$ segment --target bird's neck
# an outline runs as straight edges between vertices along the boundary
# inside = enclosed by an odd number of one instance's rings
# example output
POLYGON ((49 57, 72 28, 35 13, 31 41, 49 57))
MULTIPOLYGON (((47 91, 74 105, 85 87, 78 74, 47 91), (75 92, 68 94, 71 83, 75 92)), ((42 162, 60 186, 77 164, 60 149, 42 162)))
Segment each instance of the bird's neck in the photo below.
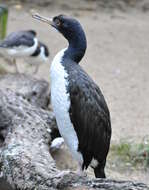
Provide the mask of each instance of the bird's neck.
POLYGON ((71 38, 70 40, 68 39, 69 44, 67 50, 65 52, 64 57, 65 59, 65 57, 70 59, 76 62, 77 63, 79 63, 83 57, 85 53, 87 45, 85 34, 84 33, 82 34, 78 34, 78 35, 71 38))
POLYGON ((41 50, 39 46, 37 46, 37 47, 34 52, 34 54, 33 52, 31 56, 34 57, 38 56, 40 54, 41 50))

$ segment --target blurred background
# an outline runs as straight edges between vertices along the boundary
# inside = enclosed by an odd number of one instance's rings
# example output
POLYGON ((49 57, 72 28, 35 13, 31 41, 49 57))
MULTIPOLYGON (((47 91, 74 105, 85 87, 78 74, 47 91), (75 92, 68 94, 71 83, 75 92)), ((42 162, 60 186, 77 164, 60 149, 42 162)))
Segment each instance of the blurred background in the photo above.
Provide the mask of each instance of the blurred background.
MULTIPOLYGON (((81 65, 97 83, 101 88, 108 103, 111 114, 112 126, 113 131, 112 136, 112 141, 106 169, 107 178, 128 179, 144 182, 149 184, 149 131, 149 0, 58 0, 4 0, 0 0, 0 4, 3 8, 2 12, 0 8, 0 38, 2 39, 6 35, 14 31, 30 29, 36 30, 39 38, 49 47, 50 55, 50 60, 49 64, 44 64, 40 66, 39 71, 33 76, 50 82, 49 71, 51 62, 54 56, 58 51, 67 46, 67 42, 60 34, 49 27, 32 19, 31 12, 36 11, 45 16, 51 17, 60 14, 66 14, 77 18, 82 24, 87 36, 88 46, 84 59, 81 61, 81 65)), ((57 159, 57 163, 60 168, 73 168, 71 158, 68 157, 66 150, 62 150, 64 154, 60 152, 53 156, 57 159)), ((14 67, 6 63, 7 62, 0 56, 0 74, 10 73, 14 73, 14 67)), ((19 60, 18 66, 20 73, 26 72, 30 74, 30 68, 26 68, 23 60, 19 60)))

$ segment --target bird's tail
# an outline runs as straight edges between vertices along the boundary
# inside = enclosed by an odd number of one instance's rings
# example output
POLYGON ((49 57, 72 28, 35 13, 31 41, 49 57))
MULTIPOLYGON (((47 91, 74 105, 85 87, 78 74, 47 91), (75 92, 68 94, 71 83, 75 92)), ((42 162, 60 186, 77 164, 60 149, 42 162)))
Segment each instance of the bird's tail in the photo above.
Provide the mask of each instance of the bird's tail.
POLYGON ((99 163, 94 169, 94 173, 96 178, 106 178, 105 171, 104 170, 105 166, 105 162, 101 164, 99 163))

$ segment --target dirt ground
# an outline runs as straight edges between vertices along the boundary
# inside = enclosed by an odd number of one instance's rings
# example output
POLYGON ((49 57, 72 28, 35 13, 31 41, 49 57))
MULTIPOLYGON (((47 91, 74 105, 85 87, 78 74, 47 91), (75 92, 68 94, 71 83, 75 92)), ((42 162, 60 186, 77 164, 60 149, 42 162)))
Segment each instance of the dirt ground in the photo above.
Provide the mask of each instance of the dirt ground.
MULTIPOLYGON (((86 33, 88 44, 86 55, 80 64, 96 82, 101 88, 109 106, 112 122, 112 128, 113 132, 112 137, 112 144, 124 138, 135 140, 137 142, 149 135, 149 56, 149 12, 144 13, 140 11, 136 11, 122 12, 117 10, 109 11, 91 10, 87 9, 82 10, 72 9, 70 10, 65 7, 55 7, 50 6, 44 7, 32 7, 13 4, 9 9, 8 32, 26 29, 35 29, 38 33, 39 38, 48 45, 51 55, 49 64, 42 65, 39 71, 36 75, 36 77, 45 79, 49 81, 50 80, 49 71, 51 61, 58 51, 67 46, 67 43, 63 37, 57 32, 46 25, 33 20, 30 14, 30 10, 33 9, 46 16, 50 17, 61 13, 75 16, 82 24, 86 33)), ((109 173, 108 177, 126 179, 133 179, 148 183, 149 175, 145 173, 135 172, 127 174, 127 172, 122 174, 108 168, 109 173)), ((18 65, 23 73, 20 61, 18 65)))

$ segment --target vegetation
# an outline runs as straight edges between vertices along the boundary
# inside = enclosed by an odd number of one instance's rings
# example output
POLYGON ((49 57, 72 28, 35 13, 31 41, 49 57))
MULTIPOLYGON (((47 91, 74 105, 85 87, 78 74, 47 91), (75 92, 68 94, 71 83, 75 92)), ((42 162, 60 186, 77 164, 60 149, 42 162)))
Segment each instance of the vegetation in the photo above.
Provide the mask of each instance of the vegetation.
POLYGON ((111 149, 109 157, 113 158, 109 160, 115 160, 113 161, 116 167, 118 163, 119 167, 120 165, 124 167, 124 165, 129 167, 130 168, 143 168, 141 169, 149 168, 149 139, 147 139, 138 144, 134 143, 130 143, 130 142, 124 140, 119 143, 120 144, 113 145, 112 144, 111 149))
POLYGON ((8 13, 8 9, 4 6, 0 5, 0 39, 3 39, 4 38, 6 34, 7 26, 8 13))

